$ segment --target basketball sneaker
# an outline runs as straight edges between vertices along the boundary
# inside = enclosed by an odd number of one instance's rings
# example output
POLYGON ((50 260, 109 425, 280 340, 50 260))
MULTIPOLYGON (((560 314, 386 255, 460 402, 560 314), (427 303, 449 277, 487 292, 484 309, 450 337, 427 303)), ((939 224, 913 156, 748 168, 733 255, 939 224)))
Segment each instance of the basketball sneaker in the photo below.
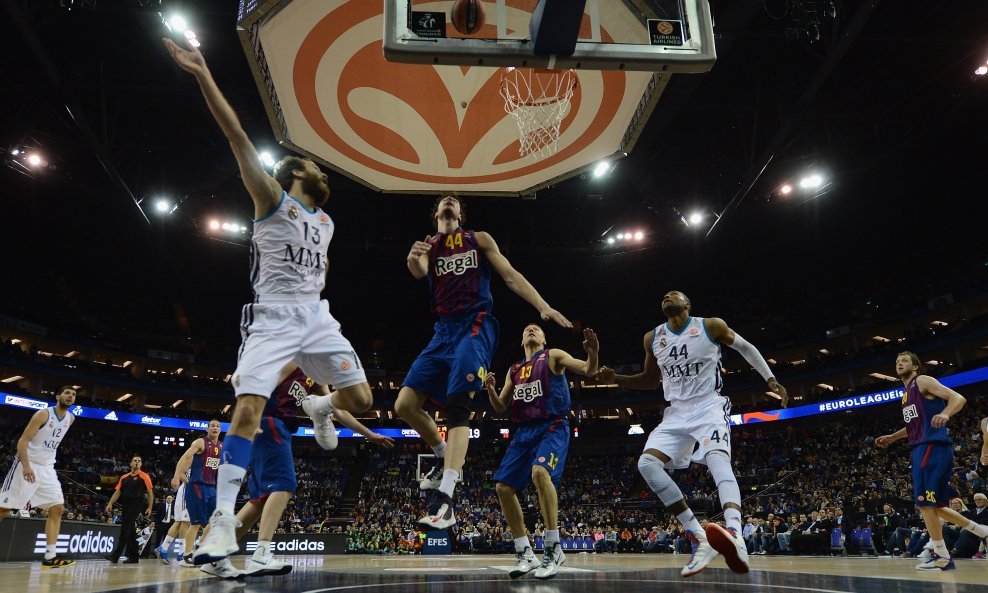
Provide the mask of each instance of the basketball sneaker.
POLYGON ((705 528, 706 537, 712 547, 718 552, 723 555, 728 566, 734 572, 743 574, 749 572, 749 558, 745 542, 735 528, 724 528, 715 523, 708 523, 705 528))
POLYGON ((338 439, 335 427, 331 420, 331 416, 333 409, 329 395, 323 396, 317 396, 311 395, 306 397, 302 401, 302 408, 312 421, 314 426, 316 443, 322 448, 326 450, 332 450, 336 448, 338 444, 338 439), (316 409, 317 402, 321 402, 320 398, 327 398, 325 402, 327 410, 321 411, 316 409))
POLYGON ((238 570, 227 557, 219 561, 203 564, 200 568, 201 572, 226 580, 234 580, 244 577, 244 571, 238 570))
POLYGON ((74 565, 75 561, 54 556, 53 558, 43 560, 41 564, 42 569, 46 569, 63 568, 74 565))
POLYGON ((559 567, 563 565, 565 561, 565 556, 559 542, 553 542, 552 546, 547 546, 544 552, 543 559, 540 566, 536 571, 534 575, 536 579, 545 580, 552 579, 558 573, 559 567))
POLYGON ((199 546, 192 555, 193 564, 200 565, 218 562, 237 552, 239 548, 236 539, 236 529, 242 525, 235 515, 217 509, 212 515, 209 522, 210 530, 207 536, 201 541, 199 546))
POLYGON ((194 568, 197 566, 193 563, 193 559, 191 554, 185 555, 179 563, 179 566, 185 568, 194 568))
POLYGON ((442 459, 436 459, 439 463, 435 466, 424 476, 419 485, 421 490, 437 490, 441 484, 443 471, 444 471, 444 463, 442 459))
POLYGON ((524 551, 516 553, 516 560, 515 567, 508 573, 512 579, 520 577, 534 570, 539 568, 541 564, 530 547, 526 547, 524 551))
POLYGON ((916 570, 921 571, 942 571, 953 570, 956 568, 952 558, 942 558, 933 551, 931 558, 925 562, 916 566, 916 570))
POLYGON ((719 554, 708 542, 705 536, 701 540, 696 532, 687 530, 687 538, 691 542, 693 549, 690 560, 686 566, 682 569, 681 574, 684 577, 690 577, 704 570, 709 564, 719 554))
POLYGON ((159 546, 154 549, 155 556, 164 564, 168 566, 171 562, 171 558, 168 550, 166 550, 163 546, 159 546))
POLYGON ((418 521, 418 524, 431 529, 445 529, 455 524, 456 522, 454 506, 451 497, 444 493, 437 490, 433 501, 429 508, 429 514, 418 521))
POLYGON ((287 574, 292 571, 293 567, 291 564, 285 563, 274 559, 273 555, 270 551, 262 556, 254 554, 248 562, 246 568, 246 576, 251 577, 274 576, 279 576, 287 574))

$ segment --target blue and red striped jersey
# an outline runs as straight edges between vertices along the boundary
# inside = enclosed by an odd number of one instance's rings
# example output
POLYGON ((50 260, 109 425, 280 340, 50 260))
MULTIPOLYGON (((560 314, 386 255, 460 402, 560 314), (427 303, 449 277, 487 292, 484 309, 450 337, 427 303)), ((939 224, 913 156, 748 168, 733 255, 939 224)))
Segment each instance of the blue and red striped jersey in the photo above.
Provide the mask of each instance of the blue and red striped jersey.
POLYGON ((313 392, 316 385, 315 381, 307 376, 301 368, 297 368, 275 388, 267 402, 262 415, 281 419, 293 432, 298 429, 297 418, 302 400, 313 392))
POLYGON ((194 456, 190 473, 190 483, 197 484, 215 485, 222 452, 222 441, 218 440, 214 442, 204 437, 204 450, 194 456))
POLYGON ((544 349, 535 354, 530 360, 522 360, 513 364, 509 373, 513 386, 513 396, 510 407, 512 421, 519 424, 538 422, 554 418, 566 418, 570 410, 571 401, 568 381, 565 374, 557 375, 550 370, 549 351, 544 349))
POLYGON ((947 427, 933 428, 931 424, 932 417, 944 411, 947 404, 946 400, 938 397, 930 399, 924 397, 917 383, 917 377, 913 377, 906 385, 901 403, 903 415, 906 426, 909 444, 913 446, 934 442, 952 443, 947 427))
POLYGON ((459 316, 479 312, 492 312, 493 302, 490 287, 491 274, 489 265, 478 247, 474 231, 466 230, 457 227, 452 233, 440 233, 433 238, 433 246, 429 255, 429 281, 432 294, 432 309, 435 314, 442 316, 459 316))

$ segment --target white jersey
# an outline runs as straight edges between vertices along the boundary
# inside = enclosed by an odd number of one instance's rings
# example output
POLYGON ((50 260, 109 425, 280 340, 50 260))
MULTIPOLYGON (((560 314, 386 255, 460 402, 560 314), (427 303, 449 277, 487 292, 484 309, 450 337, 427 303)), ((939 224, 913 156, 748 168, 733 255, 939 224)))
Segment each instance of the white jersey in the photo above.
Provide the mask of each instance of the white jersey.
POLYGON ((269 215, 254 221, 254 232, 250 249, 250 280, 254 295, 319 295, 324 288, 328 246, 332 238, 335 226, 331 218, 318 207, 310 211, 298 200, 283 191, 278 205, 269 215))
POLYGON ((686 401, 713 395, 718 395, 723 385, 721 374, 721 345, 711 339, 705 327, 704 318, 690 317, 681 332, 674 333, 667 322, 655 328, 652 350, 662 372, 662 385, 665 399, 672 403, 686 401))
POLYGON ((56 451, 71 424, 74 420, 74 415, 67 411, 63 417, 59 420, 54 406, 46 408, 48 418, 46 422, 28 442, 26 447, 28 459, 32 465, 46 465, 51 466, 55 465, 56 451))

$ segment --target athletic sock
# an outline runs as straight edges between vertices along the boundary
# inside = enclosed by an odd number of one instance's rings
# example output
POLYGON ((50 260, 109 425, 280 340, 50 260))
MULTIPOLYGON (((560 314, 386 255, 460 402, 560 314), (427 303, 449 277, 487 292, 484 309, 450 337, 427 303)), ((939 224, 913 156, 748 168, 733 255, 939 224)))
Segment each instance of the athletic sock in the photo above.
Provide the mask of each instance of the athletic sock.
POLYGON ((933 548, 935 553, 941 558, 946 559, 950 559, 950 554, 945 544, 944 540, 931 540, 933 544, 933 548))
POLYGON ((988 526, 980 524, 972 520, 964 529, 968 530, 981 539, 988 537, 988 526))
POLYGON ((677 518, 684 528, 693 533, 696 538, 701 541, 706 541, 705 532, 699 523, 694 514, 688 507, 686 510, 678 514, 677 518))
POLYGON ((455 483, 459 476, 458 471, 450 469, 445 469, 443 472, 442 479, 439 490, 452 498, 455 487, 455 483))
POLYGON ((46 551, 44 556, 45 560, 50 560, 56 556, 56 543, 51 545, 46 545, 46 551))
POLYGON ((521 553, 525 551, 525 549, 531 547, 527 536, 522 536, 513 539, 515 549, 516 553, 521 553))
POLYGON ((546 530, 544 539, 545 543, 558 543, 560 540, 559 529, 555 529, 553 530, 546 530))
POLYGON ((310 406, 313 412, 327 415, 332 413, 335 409, 332 403, 332 394, 319 396, 312 396, 312 402, 310 406))
POLYGON ((234 435, 228 435, 224 438, 222 461, 217 473, 216 486, 216 509, 226 513, 233 514, 235 505, 250 459, 252 444, 250 440, 234 435))
POLYGON ((728 528, 733 528, 740 534, 743 528, 741 511, 734 508, 726 508, 724 511, 724 516, 726 524, 728 528))
POLYGON ((431 446, 432 449, 436 457, 440 459, 444 459, 447 446, 446 440, 441 440, 439 444, 431 446))
POLYGON ((170 552, 174 539, 172 536, 168 536, 166 535, 163 539, 160 547, 166 551, 166 552, 170 552))

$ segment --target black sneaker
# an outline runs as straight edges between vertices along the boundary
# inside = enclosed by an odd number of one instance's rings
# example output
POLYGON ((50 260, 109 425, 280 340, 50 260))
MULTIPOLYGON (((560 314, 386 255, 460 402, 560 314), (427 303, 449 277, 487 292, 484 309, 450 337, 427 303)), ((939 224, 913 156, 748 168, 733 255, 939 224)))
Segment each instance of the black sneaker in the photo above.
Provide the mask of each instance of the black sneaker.
POLYGON ((440 491, 436 491, 434 500, 429 506, 429 515, 419 520, 418 523, 423 526, 433 529, 445 529, 456 524, 455 511, 451 497, 440 491))
POLYGON ((42 568, 45 569, 62 568, 74 565, 75 561, 58 557, 58 555, 50 559, 45 559, 41 564, 42 568))
POLYGON ((443 459, 438 459, 438 465, 434 466, 423 478, 420 482, 420 490, 437 490, 441 484, 444 467, 443 459))
POLYGON ((110 563, 115 564, 119 561, 119 557, 115 556, 111 555, 105 556, 105 560, 109 561, 110 563))

